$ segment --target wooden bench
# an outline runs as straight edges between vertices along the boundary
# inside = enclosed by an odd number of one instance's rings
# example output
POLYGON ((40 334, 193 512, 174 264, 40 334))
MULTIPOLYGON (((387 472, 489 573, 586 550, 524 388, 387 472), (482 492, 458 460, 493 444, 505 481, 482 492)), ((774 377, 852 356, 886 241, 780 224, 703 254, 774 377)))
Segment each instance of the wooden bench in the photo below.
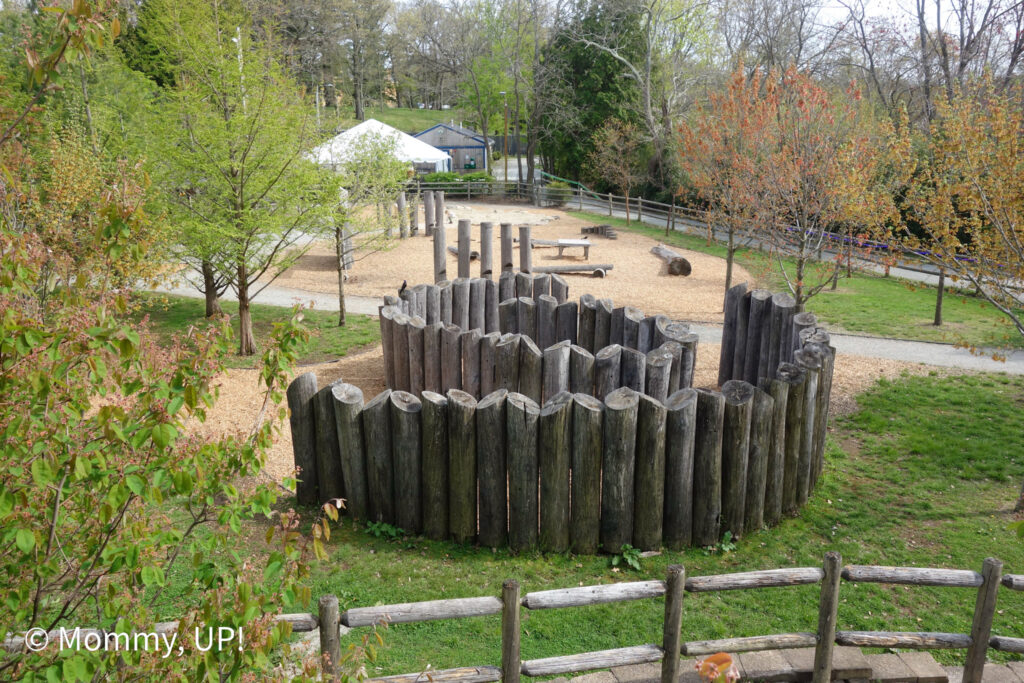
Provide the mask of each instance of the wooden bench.
POLYGON ((564 258, 564 249, 572 247, 579 247, 583 248, 584 259, 589 261, 589 248, 593 245, 588 239, 564 239, 553 240, 531 239, 532 246, 558 247, 558 258, 564 258))

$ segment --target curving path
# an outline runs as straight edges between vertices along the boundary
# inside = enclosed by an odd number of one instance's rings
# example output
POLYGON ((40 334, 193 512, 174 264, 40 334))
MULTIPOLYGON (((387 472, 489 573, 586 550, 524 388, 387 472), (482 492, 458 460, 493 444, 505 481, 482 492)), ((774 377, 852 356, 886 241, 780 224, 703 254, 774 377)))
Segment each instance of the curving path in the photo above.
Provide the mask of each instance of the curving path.
MULTIPOLYGON (((1004 372, 1016 375, 1024 375, 1024 350, 1018 350, 1009 354, 1005 362, 994 361, 991 357, 971 354, 967 349, 956 348, 951 344, 915 341, 848 334, 830 333, 832 342, 840 353, 865 357, 921 363, 936 366, 988 372, 1004 372)), ((255 303, 289 307, 298 303, 312 303, 315 310, 338 311, 337 295, 269 285, 259 295, 255 303)), ((345 298, 347 313, 377 315, 381 300, 371 297, 350 295, 345 298)), ((699 336, 701 342, 720 344, 722 326, 691 322, 691 330, 699 336)), ((192 287, 166 286, 155 291, 201 299, 201 293, 192 287)))

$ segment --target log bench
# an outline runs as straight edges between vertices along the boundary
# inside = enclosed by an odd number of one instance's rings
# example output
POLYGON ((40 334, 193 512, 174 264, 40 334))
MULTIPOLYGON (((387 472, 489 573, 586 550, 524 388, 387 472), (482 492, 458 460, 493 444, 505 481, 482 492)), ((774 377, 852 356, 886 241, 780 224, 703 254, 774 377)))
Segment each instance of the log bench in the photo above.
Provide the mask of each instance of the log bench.
POLYGON ((584 260, 589 260, 589 250, 593 243, 586 239, 568 239, 562 238, 555 240, 547 240, 535 239, 531 240, 532 246, 536 247, 540 246, 545 247, 558 247, 558 258, 564 258, 564 251, 566 248, 579 247, 583 249, 584 260))

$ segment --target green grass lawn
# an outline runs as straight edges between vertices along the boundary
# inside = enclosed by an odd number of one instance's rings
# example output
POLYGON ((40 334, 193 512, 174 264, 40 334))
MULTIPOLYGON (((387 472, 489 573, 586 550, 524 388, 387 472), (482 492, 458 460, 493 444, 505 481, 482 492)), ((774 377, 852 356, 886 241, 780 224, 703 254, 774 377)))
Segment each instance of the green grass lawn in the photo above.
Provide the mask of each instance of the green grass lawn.
MULTIPOLYGON (((1024 378, 991 375, 947 378, 929 377, 883 382, 860 399, 861 411, 840 421, 830 440, 826 468, 816 491, 800 514, 777 527, 748 535, 730 552, 694 550, 643 559, 641 571, 614 571, 607 557, 523 554, 408 538, 390 540, 373 537, 365 528, 346 523, 330 538, 331 559, 314 569, 311 594, 336 593, 345 607, 500 594, 503 579, 518 578, 524 592, 619 581, 663 578, 668 564, 682 563, 690 576, 792 566, 820 566, 825 551, 840 550, 844 563, 980 569, 983 558, 994 555, 1005 562, 1004 572, 1024 573, 1024 543, 1006 529, 1024 472, 1024 378)), ((524 659, 659 642, 664 601, 650 601, 522 613, 524 659)), ((817 586, 686 595, 684 606, 684 639, 691 640, 815 630, 817 586)), ((969 632, 975 595, 973 590, 842 584, 839 617, 839 629, 969 632)), ((369 674, 393 674, 462 665, 500 664, 500 619, 495 617, 391 626, 384 634, 386 646, 369 674)), ((1001 590, 994 634, 1024 637, 1024 595, 1001 590)), ((937 651, 935 655, 948 664, 962 660, 962 651, 937 651)), ((355 642, 363 631, 357 628, 342 643, 355 642)), ((990 651, 991 660, 1006 657, 990 651)))
MULTIPOLYGON (((352 351, 380 341, 379 323, 369 316, 348 314, 345 327, 337 327, 337 313, 307 309, 304 313, 306 323, 314 332, 300 362, 313 363, 339 358, 352 351)), ((204 317, 204 300, 163 294, 145 293, 139 295, 140 308, 135 315, 136 320, 148 315, 152 330, 164 340, 170 340, 174 334, 185 334, 190 326, 209 324, 204 317)), ((291 315, 291 308, 257 304, 251 306, 256 346, 261 347, 270 337, 273 323, 287 320, 291 315)), ((228 367, 253 367, 261 356, 257 355, 246 357, 231 354, 224 361, 228 367)), ((237 336, 237 302, 221 301, 221 307, 231 318, 232 328, 237 336)))
MULTIPOLYGON (((975 297, 946 292, 943 309, 943 326, 933 326, 937 288, 871 273, 855 272, 852 279, 840 279, 837 291, 824 290, 808 302, 807 308, 828 324, 830 329, 870 335, 938 342, 957 343, 981 347, 1005 347, 1024 348, 1024 340, 994 307, 975 297)), ((611 224, 675 246, 725 258, 727 249, 717 243, 707 244, 707 240, 696 235, 677 233, 666 236, 663 229, 633 222, 628 228, 624 220, 586 212, 568 212, 573 216, 585 220, 611 224)), ((741 249, 736 254, 737 263, 747 269, 757 281, 757 285, 777 291, 786 291, 786 284, 773 269, 764 254, 755 250, 741 249)))

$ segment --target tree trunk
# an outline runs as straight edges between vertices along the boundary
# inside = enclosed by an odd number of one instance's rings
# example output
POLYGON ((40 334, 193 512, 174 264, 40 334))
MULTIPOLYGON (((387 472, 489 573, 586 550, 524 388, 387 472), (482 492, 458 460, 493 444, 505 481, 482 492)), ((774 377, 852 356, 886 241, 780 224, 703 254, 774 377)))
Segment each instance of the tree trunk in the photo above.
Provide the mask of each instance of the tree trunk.
POLYGON ((344 326, 346 322, 346 313, 344 295, 344 282, 345 278, 344 265, 344 232, 343 223, 335 225, 335 244, 336 248, 339 306, 338 326, 344 326))
POLYGON ((942 314, 943 298, 945 283, 945 269, 940 269, 939 274, 939 278, 934 316, 933 326, 942 326, 942 314))
POLYGON ((734 233, 731 228, 728 233, 727 260, 725 286, 725 290, 728 291, 732 285, 732 276, 735 250, 734 241, 734 233))
POLYGON ((629 194, 627 190, 625 197, 625 211, 627 226, 631 225, 630 217, 629 194))
POLYGON ((248 289, 248 273, 244 264, 239 264, 237 269, 238 273, 238 286, 239 332, 239 355, 245 356, 254 355, 256 351, 253 330, 248 289))
POLYGON ((211 262, 204 260, 201 266, 204 284, 203 288, 205 300, 205 317, 210 318, 223 312, 219 303, 214 266, 211 262))

